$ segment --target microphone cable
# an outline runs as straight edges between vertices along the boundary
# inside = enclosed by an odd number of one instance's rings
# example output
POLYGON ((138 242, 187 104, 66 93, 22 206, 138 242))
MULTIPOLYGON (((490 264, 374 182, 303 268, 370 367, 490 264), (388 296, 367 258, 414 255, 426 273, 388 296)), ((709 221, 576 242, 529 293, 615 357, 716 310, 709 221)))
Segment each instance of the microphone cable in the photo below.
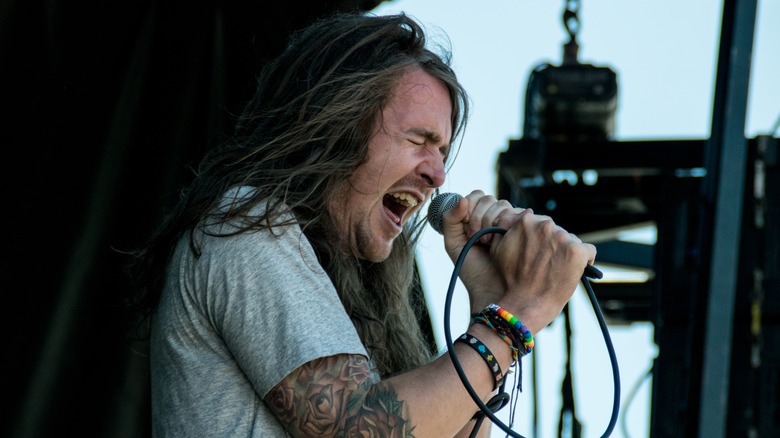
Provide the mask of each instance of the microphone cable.
MULTIPOLYGON (((525 438, 514 431, 495 416, 494 412, 506 405, 510 398, 504 391, 505 380, 499 389, 499 394, 489 400, 490 408, 485 404, 470 384, 466 375, 455 353, 452 339, 450 322, 452 302, 455 287, 459 274, 467 253, 480 237, 489 233, 505 234, 506 230, 496 227, 491 227, 479 231, 468 241, 462 250, 455 264, 445 299, 444 310, 444 334, 451 361, 465 388, 480 409, 481 413, 499 427, 510 436, 516 438, 525 438)), ((620 379, 617 359, 602 311, 599 306, 588 277, 601 278, 601 273, 588 264, 580 281, 586 290, 603 335, 612 366, 614 389, 613 406, 610 421, 602 437, 605 438, 610 436, 617 422, 620 402, 620 379)), ((479 417, 471 436, 475 436, 484 417, 479 417)))

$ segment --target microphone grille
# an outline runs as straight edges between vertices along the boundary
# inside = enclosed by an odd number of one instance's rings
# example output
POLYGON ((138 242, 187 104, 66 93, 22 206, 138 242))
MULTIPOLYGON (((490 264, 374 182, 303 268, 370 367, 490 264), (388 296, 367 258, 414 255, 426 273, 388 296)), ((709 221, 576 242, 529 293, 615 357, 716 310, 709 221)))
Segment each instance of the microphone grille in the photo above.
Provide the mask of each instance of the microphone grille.
POLYGON ((443 233, 443 225, 442 218, 443 214, 456 205, 462 197, 462 196, 456 193, 444 193, 437 196, 432 200, 428 210, 428 221, 432 228, 442 235, 443 233))

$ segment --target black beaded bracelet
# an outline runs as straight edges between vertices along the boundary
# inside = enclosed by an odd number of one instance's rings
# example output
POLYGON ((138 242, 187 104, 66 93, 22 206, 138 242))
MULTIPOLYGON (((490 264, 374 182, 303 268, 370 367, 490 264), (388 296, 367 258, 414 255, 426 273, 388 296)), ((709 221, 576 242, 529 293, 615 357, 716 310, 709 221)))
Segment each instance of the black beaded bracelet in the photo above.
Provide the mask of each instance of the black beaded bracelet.
POLYGON ((461 342, 470 346, 480 354, 490 369, 494 377, 494 384, 493 391, 500 386, 504 377, 499 365, 491 351, 477 338, 467 333, 465 333, 456 340, 455 343, 461 342))

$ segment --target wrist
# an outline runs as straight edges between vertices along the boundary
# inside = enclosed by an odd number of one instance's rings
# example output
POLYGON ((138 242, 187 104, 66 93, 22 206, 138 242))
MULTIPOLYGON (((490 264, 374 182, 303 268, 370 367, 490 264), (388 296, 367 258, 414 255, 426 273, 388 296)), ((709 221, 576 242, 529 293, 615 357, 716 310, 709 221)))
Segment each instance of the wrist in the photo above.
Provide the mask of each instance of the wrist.
POLYGON ((500 293, 483 292, 478 290, 474 292, 470 290, 469 296, 470 312, 472 316, 482 311, 487 306, 492 303, 497 303, 501 299, 503 295, 503 291, 500 293))

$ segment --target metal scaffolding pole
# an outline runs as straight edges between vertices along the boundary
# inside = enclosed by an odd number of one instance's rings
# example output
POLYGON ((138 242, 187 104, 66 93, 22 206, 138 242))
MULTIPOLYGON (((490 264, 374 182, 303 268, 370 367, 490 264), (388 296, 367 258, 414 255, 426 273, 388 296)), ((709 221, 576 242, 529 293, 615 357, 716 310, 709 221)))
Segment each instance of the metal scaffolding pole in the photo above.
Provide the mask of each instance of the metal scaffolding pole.
POLYGON ((746 116, 748 91, 757 5, 757 0, 724 0, 711 132, 704 162, 707 173, 702 194, 711 217, 706 217, 702 238, 704 262, 709 262, 709 272, 703 273, 706 280, 707 298, 699 412, 698 437, 723 438, 726 432, 735 302, 740 241, 740 231, 747 156, 747 140, 744 135, 746 116))

